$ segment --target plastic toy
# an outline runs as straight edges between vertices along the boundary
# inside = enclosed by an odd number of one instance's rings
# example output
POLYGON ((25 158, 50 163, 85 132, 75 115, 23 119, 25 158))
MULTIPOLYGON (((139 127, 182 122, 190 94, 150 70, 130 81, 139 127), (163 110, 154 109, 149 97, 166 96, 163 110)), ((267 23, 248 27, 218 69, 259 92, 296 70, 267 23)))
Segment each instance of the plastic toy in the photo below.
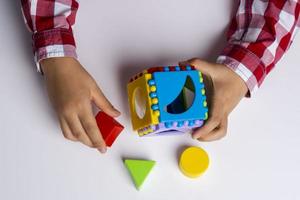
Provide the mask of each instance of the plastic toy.
POLYGON ((115 119, 101 111, 96 115, 96 121, 99 129, 105 142, 108 147, 111 147, 115 140, 119 135, 124 128, 121 124, 116 121, 115 119))
POLYGON ((208 155, 202 148, 196 147, 190 147, 186 149, 185 149, 181 155, 179 163, 179 167, 182 173, 186 176, 192 178, 196 178, 203 174, 207 169, 209 165, 209 159, 208 155))
POLYGON ((143 160, 136 160, 126 159, 125 161, 125 165, 127 168, 134 182, 137 189, 139 190, 147 177, 154 166, 155 165, 155 161, 143 160))
POLYGON ((204 122, 208 117, 208 111, 202 73, 197 70, 192 66, 169 66, 165 67, 156 67, 146 70, 132 78, 127 85, 132 125, 134 130, 137 131, 140 136, 149 135, 160 135, 184 133, 194 128, 202 126, 204 122))

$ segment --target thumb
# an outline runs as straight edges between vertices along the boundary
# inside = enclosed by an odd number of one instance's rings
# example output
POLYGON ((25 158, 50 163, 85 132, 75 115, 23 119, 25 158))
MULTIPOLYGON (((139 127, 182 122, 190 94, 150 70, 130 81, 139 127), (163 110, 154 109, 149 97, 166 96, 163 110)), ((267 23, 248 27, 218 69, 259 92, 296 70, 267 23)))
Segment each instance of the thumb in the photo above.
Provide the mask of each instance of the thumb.
POLYGON ((189 64, 193 66, 198 70, 202 72, 203 74, 210 75, 214 74, 215 68, 212 64, 203 60, 197 58, 193 58, 193 59, 188 60, 184 62, 181 62, 180 65, 184 65, 189 64))
POLYGON ((98 86, 94 94, 93 95, 93 100, 97 107, 107 114, 112 117, 118 117, 120 115, 120 111, 119 111, 113 107, 113 106, 105 96, 101 90, 98 86))

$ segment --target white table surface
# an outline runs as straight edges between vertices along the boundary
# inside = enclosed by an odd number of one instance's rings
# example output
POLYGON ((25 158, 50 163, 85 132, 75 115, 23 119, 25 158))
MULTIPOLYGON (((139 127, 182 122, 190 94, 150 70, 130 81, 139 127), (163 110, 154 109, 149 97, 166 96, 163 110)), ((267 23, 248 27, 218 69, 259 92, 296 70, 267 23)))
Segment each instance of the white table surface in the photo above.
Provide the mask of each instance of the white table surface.
POLYGON ((224 45, 225 31, 234 8, 233 1, 207 1, 191 0, 180 1, 168 0, 161 1, 150 0, 146 1, 134 0, 117 1, 87 0, 81 2, 75 29, 80 60, 100 85, 107 96, 124 114, 118 119, 127 128, 106 155, 101 155, 96 151, 68 141, 63 138, 57 121, 48 101, 42 78, 36 71, 32 58, 30 35, 23 24, 18 0, 0 0, 0 127, 0 200, 56 200, 141 199, 145 200, 168 199, 232 199, 300 199, 300 105, 299 82, 300 70, 299 66, 300 38, 299 34, 290 50, 267 79, 254 98, 243 100, 237 109, 232 113, 227 137, 221 141, 210 143, 199 143, 191 139, 189 135, 169 137, 139 138, 131 129, 127 106, 126 83, 130 76, 150 66, 171 64, 196 56, 213 61, 224 45), (211 164, 206 174, 195 180, 188 179, 181 174, 177 165, 178 155, 182 148, 190 145, 198 145, 206 149, 210 156, 211 164), (158 163, 139 192, 135 188, 122 162, 122 158, 138 158, 154 160, 158 163))

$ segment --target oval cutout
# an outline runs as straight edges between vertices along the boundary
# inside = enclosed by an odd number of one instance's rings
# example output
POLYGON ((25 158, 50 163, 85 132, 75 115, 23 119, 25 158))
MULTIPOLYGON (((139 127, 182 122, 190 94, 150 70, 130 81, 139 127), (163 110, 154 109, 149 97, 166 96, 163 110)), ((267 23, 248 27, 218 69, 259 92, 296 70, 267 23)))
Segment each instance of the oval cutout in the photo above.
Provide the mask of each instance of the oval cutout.
POLYGON ((145 115, 146 111, 146 103, 147 99, 146 98, 143 94, 142 89, 138 87, 138 88, 135 89, 133 97, 134 103, 134 109, 137 115, 140 119, 143 119, 145 115))

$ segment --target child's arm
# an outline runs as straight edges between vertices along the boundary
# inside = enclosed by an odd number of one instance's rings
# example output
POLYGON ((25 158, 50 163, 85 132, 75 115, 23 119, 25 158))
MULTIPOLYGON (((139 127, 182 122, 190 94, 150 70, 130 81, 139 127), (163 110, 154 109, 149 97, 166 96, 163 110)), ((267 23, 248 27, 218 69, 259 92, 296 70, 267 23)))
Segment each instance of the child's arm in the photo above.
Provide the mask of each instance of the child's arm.
POLYGON ((209 119, 203 127, 193 133, 193 137, 203 141, 209 141, 222 138, 226 134, 227 128, 228 115, 240 101, 247 91, 249 96, 260 86, 267 75, 288 49, 300 25, 300 5, 299 1, 292 0, 282 1, 272 0, 266 1, 258 0, 254 1, 246 0, 241 0, 236 16, 232 21, 228 33, 228 43, 223 52, 217 59, 217 64, 208 63, 197 59, 190 60, 189 62, 194 65, 205 74, 211 78, 213 87, 212 92, 211 109, 209 119))
POLYGON ((29 29, 33 34, 33 44, 35 59, 39 70, 44 73, 48 91, 49 97, 57 113, 64 136, 68 139, 75 141, 79 141, 88 146, 96 148, 103 152, 106 150, 106 146, 97 126, 92 110, 92 102, 102 110, 111 116, 115 117, 120 114, 110 103, 105 97, 94 80, 76 59, 76 51, 75 42, 72 31, 72 26, 75 22, 75 18, 79 3, 75 0, 54 1, 44 0, 21 0, 22 4, 22 9, 26 23, 29 29))

